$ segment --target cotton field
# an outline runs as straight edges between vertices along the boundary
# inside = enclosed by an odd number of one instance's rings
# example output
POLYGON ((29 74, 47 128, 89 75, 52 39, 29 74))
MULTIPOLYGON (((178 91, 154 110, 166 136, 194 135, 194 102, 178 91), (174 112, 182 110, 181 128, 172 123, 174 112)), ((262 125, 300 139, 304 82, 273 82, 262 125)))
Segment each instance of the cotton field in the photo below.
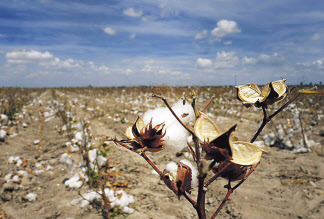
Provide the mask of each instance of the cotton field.
MULTIPOLYGON (((262 109, 254 107, 248 109, 236 99, 236 89, 231 87, 120 87, 118 88, 69 88, 47 89, 0 89, 0 175, 1 179, 0 202, 0 216, 9 215, 14 218, 101 218, 105 213, 102 206, 107 207, 111 215, 118 218, 193 218, 197 214, 188 203, 183 202, 167 189, 159 178, 143 160, 107 140, 112 138, 125 139, 126 128, 133 125, 138 117, 142 118, 145 124, 152 122, 153 126, 164 123, 166 130, 164 138, 166 148, 155 154, 148 153, 149 158, 176 178, 175 162, 180 162, 190 166, 192 161, 188 151, 187 142, 192 140, 190 136, 176 120, 160 99, 154 98, 153 94, 165 97, 175 112, 193 129, 195 114, 189 103, 182 104, 193 89, 198 95, 197 104, 201 111, 213 96, 215 98, 205 112, 223 132, 237 123, 236 137, 249 141, 262 121, 262 109)), ((268 152, 259 167, 237 194, 237 198, 232 200, 220 215, 224 218, 240 217, 251 218, 251 210, 273 218, 290 218, 303 217, 318 218, 324 214, 322 203, 324 192, 324 150, 323 95, 308 95, 304 94, 269 123, 255 143, 268 152), (251 193, 256 186, 259 190, 251 193)), ((207 209, 215 209, 217 199, 213 195, 207 198, 207 209)), ((219 193, 225 181, 221 181, 210 187, 214 194, 219 193)), ((269 106, 269 111, 276 111, 285 101, 269 106)), ((193 188, 197 186, 196 169, 192 183, 193 188)))

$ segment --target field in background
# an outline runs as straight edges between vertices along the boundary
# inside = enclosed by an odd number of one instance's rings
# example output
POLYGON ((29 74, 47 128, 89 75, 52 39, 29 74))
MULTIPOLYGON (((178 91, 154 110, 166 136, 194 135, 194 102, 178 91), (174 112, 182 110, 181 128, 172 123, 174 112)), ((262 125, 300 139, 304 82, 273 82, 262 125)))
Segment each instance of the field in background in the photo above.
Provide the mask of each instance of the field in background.
MULTIPOLYGON (((65 111, 72 123, 77 124, 83 120, 87 122, 91 128, 92 142, 93 147, 97 147, 106 136, 125 139, 124 130, 147 110, 164 106, 161 100, 152 97, 153 94, 165 97, 171 105, 194 90, 198 96, 198 109, 203 109, 211 98, 215 99, 206 112, 223 132, 234 124, 238 124, 235 134, 240 140, 249 141, 252 137, 262 119, 262 110, 254 107, 247 109, 236 98, 236 90, 232 87, 162 87, 78 88, 36 89, 0 88, 0 114, 7 114, 9 121, 1 121, 1 129, 7 134, 0 142, 0 168, 1 186, 0 215, 10 215, 14 218, 48 218, 64 218, 71 217, 100 218, 100 214, 93 208, 89 206, 81 208, 72 202, 79 197, 78 190, 68 186, 64 183, 75 174, 60 159, 63 153, 69 154, 76 169, 81 160, 79 151, 72 147, 76 129, 66 130, 60 112, 65 111), (30 193, 37 194, 36 200, 30 200, 26 197, 30 193), (22 161, 17 165, 18 158, 22 161), (16 174, 17 180, 13 179, 16 174)), ((258 139, 258 145, 268 151, 255 173, 232 195, 230 200, 220 214, 220 218, 298 218, 320 218, 324 213, 324 148, 323 95, 302 95, 275 118, 265 129, 258 139)), ((121 187, 129 194, 134 195, 134 202, 128 205, 136 211, 127 218, 193 218, 197 213, 184 201, 178 201, 172 192, 168 190, 145 162, 130 152, 110 144, 107 155, 111 169, 116 173, 110 183, 111 188, 117 189, 121 187)), ((225 194, 225 180, 219 180, 211 188, 214 192, 212 196, 207 198, 209 211, 213 211, 225 194)), ((166 149, 150 157, 162 168, 168 161, 186 158, 184 154, 176 154, 166 149)), ((270 106, 268 110, 274 113, 285 101, 270 106)), ((117 212, 118 217, 126 216, 121 212, 117 212)), ((81 193, 85 192, 85 187, 80 189, 81 193)), ((297 87, 293 92, 303 88, 297 87)), ((322 85, 318 90, 324 90, 322 85)))

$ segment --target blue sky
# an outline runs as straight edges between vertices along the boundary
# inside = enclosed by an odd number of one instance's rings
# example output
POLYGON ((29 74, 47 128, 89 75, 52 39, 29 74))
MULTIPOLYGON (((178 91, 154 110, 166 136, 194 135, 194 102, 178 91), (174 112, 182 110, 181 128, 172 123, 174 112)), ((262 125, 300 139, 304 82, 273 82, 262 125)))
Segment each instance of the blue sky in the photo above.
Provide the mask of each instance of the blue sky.
POLYGON ((228 85, 250 83, 264 84, 270 81, 287 78, 287 84, 318 83, 324 79, 324 2, 320 0, 293 0, 289 1, 281 0, 264 1, 254 0, 185 0, 105 0, 100 1, 32 0, 0 0, 0 86, 48 87, 67 86, 127 86, 150 85, 228 85))

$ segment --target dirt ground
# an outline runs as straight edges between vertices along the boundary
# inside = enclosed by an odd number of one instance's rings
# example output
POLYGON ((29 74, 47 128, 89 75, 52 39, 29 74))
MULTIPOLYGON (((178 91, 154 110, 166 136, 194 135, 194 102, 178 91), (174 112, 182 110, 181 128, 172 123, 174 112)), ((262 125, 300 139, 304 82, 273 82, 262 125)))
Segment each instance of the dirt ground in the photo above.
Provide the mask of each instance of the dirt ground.
MULTIPOLYGON (((0 217, 27 218, 103 218, 97 210, 90 206, 83 208, 71 205, 71 201, 79 197, 78 192, 67 188, 63 183, 65 179, 70 178, 72 175, 63 164, 59 163, 60 156, 67 151, 66 143, 68 138, 57 131, 62 125, 61 119, 56 115, 45 117, 41 114, 49 110, 47 102, 52 100, 51 91, 47 90, 39 96, 34 104, 27 107, 27 112, 24 117, 17 119, 18 123, 12 131, 17 136, 9 136, 5 142, 0 143, 0 211, 0 217), (22 169, 29 171, 28 177, 23 178, 20 183, 6 183, 4 178, 10 171, 14 173, 22 169), (13 163, 8 162, 9 156, 19 156, 25 160, 25 167, 18 167, 13 163), (26 195, 31 192, 38 194, 36 200, 32 202, 26 200, 26 195), (35 169, 44 169, 43 173, 35 174, 35 169), (22 123, 27 123, 27 127, 23 128, 22 123), (46 169, 49 164, 53 169, 46 169), (35 140, 40 140, 36 145, 35 140)), ((320 143, 317 148, 308 153, 294 154, 287 150, 281 150, 275 147, 264 147, 270 153, 264 154, 260 165, 256 170, 230 197, 218 218, 241 218, 245 219, 262 218, 323 218, 324 212, 324 156, 319 151, 323 150, 323 137, 318 134, 323 127, 323 120, 313 129, 314 135, 314 140, 320 143)), ((118 179, 128 183, 127 193, 134 195, 135 202, 131 205, 135 210, 134 214, 120 215, 116 218, 140 219, 155 218, 197 218, 196 212, 184 198, 178 199, 152 171, 151 167, 140 156, 125 149, 111 144, 108 155, 109 161, 119 174, 118 179)), ((78 118, 90 119, 94 142, 96 143, 108 136, 124 139, 124 129, 135 120, 136 115, 129 115, 126 124, 115 122, 112 118, 104 117, 98 118, 93 116, 93 111, 75 109, 78 118)), ((224 186, 227 182, 223 179, 219 179, 211 185, 206 197, 208 214, 210 217, 221 202, 226 193, 224 186)), ((179 161, 185 156, 176 157, 174 153, 167 151, 163 151, 148 155, 162 170, 166 163, 172 160, 179 161)), ((238 124, 238 137, 247 142, 257 127, 257 123, 242 119, 238 124)), ((234 117, 220 116, 215 115, 214 122, 225 128, 237 123, 234 117)), ((65 98, 72 99, 78 97, 78 95, 67 92, 65 98)), ((80 160, 80 156, 76 153, 71 155, 75 161, 80 160)), ((190 196, 195 197, 198 191, 194 190, 190 196)))

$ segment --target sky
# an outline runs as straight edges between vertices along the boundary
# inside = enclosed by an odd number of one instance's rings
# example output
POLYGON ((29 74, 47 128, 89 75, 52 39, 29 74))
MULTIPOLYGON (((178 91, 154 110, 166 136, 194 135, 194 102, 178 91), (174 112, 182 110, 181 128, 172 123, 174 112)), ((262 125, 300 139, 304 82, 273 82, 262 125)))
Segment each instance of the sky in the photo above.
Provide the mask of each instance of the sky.
POLYGON ((250 0, 100 0, 0 0, 0 87, 59 87, 92 86, 142 86, 161 85, 184 86, 190 85, 207 86, 234 85, 252 83, 261 84, 286 78, 287 84, 318 83, 324 80, 324 0, 274 0, 268 1, 250 0))

